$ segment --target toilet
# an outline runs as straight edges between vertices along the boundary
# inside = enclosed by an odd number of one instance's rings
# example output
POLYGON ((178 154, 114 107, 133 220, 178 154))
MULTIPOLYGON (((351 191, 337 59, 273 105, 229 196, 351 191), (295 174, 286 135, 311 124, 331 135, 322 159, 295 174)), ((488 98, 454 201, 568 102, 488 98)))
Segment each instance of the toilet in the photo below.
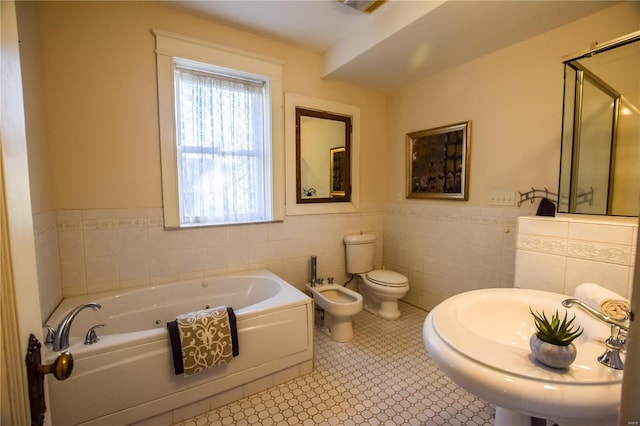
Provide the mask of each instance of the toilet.
POLYGON ((324 310, 324 319, 322 331, 329 335, 332 339, 338 342, 349 342, 353 337, 352 316, 360 312, 363 307, 363 298, 361 294, 337 284, 324 284, 312 285, 307 282, 306 287, 311 293, 316 304, 324 310))
POLYGON ((363 295, 364 309, 381 317, 388 320, 394 320, 400 317, 400 312, 398 308, 398 300, 406 295, 409 289, 408 279, 403 274, 388 270, 374 270, 376 236, 372 234, 345 235, 344 241, 346 249, 346 259, 347 273, 354 275, 358 282, 358 290, 363 295))

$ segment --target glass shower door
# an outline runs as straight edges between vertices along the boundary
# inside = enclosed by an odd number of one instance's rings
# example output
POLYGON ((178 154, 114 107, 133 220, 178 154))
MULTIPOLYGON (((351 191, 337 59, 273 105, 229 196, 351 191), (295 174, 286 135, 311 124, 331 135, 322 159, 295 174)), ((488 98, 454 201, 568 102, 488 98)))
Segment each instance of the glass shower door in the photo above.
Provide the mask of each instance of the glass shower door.
POLYGON ((579 107, 576 111, 576 121, 579 125, 579 130, 574 130, 574 158, 579 161, 574 161, 574 170, 571 195, 569 202, 571 210, 577 213, 598 214, 608 214, 611 188, 613 184, 611 174, 613 166, 617 109, 617 97, 602 85, 583 72, 578 72, 578 86, 581 86, 579 107), (581 201, 580 194, 593 194, 588 203, 581 201))

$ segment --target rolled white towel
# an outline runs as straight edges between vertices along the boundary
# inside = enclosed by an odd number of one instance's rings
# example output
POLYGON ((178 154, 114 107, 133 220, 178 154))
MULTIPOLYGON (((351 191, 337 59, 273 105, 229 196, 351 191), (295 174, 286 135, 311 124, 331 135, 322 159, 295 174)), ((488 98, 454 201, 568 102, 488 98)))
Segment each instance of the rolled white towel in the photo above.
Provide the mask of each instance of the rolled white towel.
POLYGON ((576 287, 574 294, 576 298, 586 303, 592 307, 598 310, 605 315, 617 320, 624 320, 630 308, 630 304, 628 300, 618 294, 595 283, 583 283, 576 287))

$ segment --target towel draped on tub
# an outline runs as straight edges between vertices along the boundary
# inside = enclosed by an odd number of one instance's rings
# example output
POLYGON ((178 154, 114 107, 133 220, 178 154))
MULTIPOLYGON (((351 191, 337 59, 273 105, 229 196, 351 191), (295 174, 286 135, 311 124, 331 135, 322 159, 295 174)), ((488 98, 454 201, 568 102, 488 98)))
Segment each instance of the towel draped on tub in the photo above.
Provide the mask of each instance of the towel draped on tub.
POLYGON ((171 344, 175 374, 191 375, 213 366, 225 364, 231 361, 233 357, 239 354, 236 318, 232 308, 221 306, 215 308, 197 311, 177 316, 175 321, 167 323, 171 344))

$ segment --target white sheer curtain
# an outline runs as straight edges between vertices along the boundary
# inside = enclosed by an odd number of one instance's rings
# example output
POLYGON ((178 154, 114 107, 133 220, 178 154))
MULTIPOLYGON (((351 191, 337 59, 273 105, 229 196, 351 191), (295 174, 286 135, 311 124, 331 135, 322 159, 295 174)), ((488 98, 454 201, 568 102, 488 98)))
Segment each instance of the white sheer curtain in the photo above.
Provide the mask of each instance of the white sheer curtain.
POLYGON ((177 151, 180 215, 182 224, 214 224, 256 222, 270 219, 270 193, 265 166, 269 164, 269 152, 265 148, 264 82, 252 81, 175 66, 176 91, 177 151))

